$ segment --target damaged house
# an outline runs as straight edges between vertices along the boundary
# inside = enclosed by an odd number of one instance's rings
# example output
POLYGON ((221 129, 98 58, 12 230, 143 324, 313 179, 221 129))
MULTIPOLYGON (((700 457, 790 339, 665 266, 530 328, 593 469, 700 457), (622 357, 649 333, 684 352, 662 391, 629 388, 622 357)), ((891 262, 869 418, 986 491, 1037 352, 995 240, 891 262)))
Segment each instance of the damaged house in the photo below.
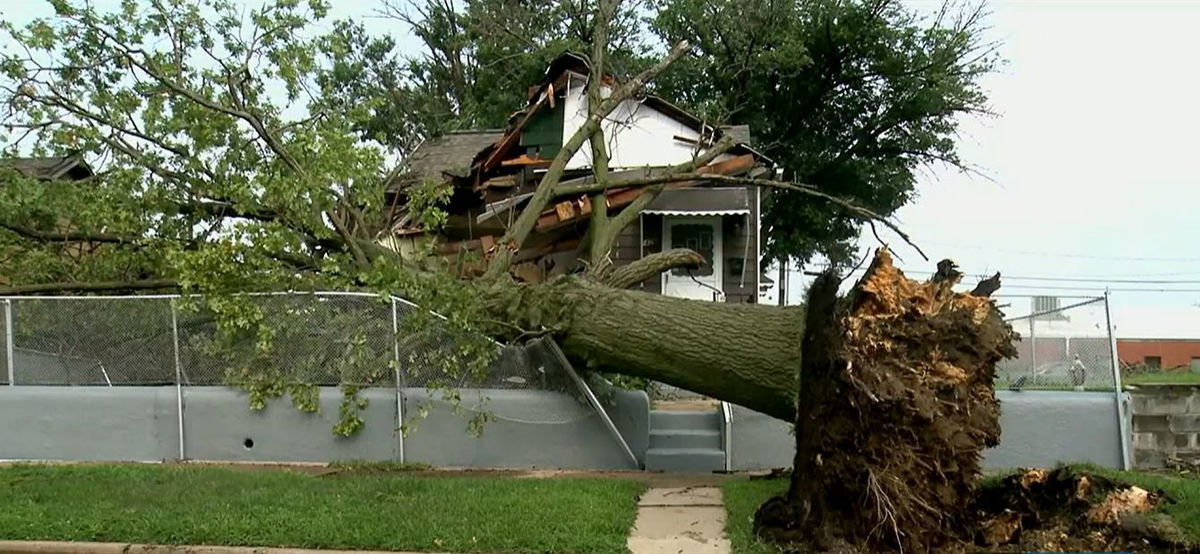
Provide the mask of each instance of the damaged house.
MULTIPOLYGON (((526 107, 512 116, 506 129, 458 131, 423 142, 408 158, 409 174, 389 188, 389 206, 405 206, 406 188, 419 180, 450 184, 453 191, 447 207, 448 221, 435 235, 440 253, 478 259, 496 245, 534 191, 557 152, 588 117, 586 85, 589 73, 586 58, 566 53, 550 65, 542 82, 530 88, 526 107)), ((761 274, 760 208, 763 198, 758 186, 717 186, 706 183, 682 182, 669 185, 619 236, 611 260, 619 266, 668 248, 690 248, 707 260, 700 268, 677 268, 639 284, 643 290, 681 297, 715 301, 754 303, 764 278, 761 274)), ((778 174, 773 162, 750 147, 749 129, 745 126, 715 127, 661 98, 647 95, 625 100, 602 124, 609 154, 610 182, 651 176, 657 170, 692 160, 700 151, 729 135, 736 145, 700 169, 700 173, 766 178, 778 174)), ((579 251, 587 230, 591 204, 589 196, 557 197, 538 219, 533 235, 516 255, 514 272, 522 281, 537 282, 580 268, 579 251)), ((393 240, 401 250, 431 236, 401 212, 394 217, 393 240)), ((585 144, 568 163, 561 184, 588 183, 592 175, 590 149, 585 144)), ((610 215, 618 212, 640 195, 641 187, 608 189, 605 196, 610 215)))

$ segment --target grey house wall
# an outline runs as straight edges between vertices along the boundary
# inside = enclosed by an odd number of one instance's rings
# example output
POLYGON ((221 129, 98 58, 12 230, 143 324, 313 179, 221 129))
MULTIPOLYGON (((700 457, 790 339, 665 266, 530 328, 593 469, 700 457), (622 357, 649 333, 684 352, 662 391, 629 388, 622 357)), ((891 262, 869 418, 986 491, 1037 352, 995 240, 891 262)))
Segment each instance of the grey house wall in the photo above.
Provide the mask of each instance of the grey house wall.
MULTIPOLYGON (((743 214, 722 216, 723 260, 722 290, 726 296, 726 302, 753 303, 757 301, 758 270, 759 258, 757 234, 757 204, 754 200, 758 191, 753 187, 748 187, 750 199, 749 216, 743 214), (743 258, 744 273, 731 273, 731 258, 743 258)), ((658 214, 642 214, 640 224, 629 226, 619 234, 614 254, 614 264, 625 265, 652 253, 661 252, 663 247, 663 216, 658 214)), ((640 290, 658 294, 662 292, 661 278, 655 277, 640 283, 640 290)))
MULTIPOLYGON (((409 415, 416 427, 403 441, 405 460, 447 467, 629 469, 633 466, 595 412, 568 395, 546 391, 482 390, 487 400, 479 404, 480 391, 462 390, 464 410, 484 409, 495 417, 478 438, 467 434, 467 420, 436 394, 422 389, 404 389, 405 408, 411 415, 427 409, 424 419, 409 415)), ((0 387, 0 420, 11 423, 0 427, 0 459, 14 460, 127 461, 179 460, 177 399, 174 387, 19 387, 0 387)), ((340 389, 322 388, 318 414, 302 414, 282 398, 258 413, 250 410, 245 394, 223 387, 189 387, 184 389, 184 452, 186 459, 234 461, 275 461, 398 460, 401 437, 397 430, 396 394, 394 390, 372 389, 361 393, 370 402, 362 414, 365 425, 354 437, 344 438, 332 434, 341 399, 340 389)), ((622 414, 617 423, 629 432, 648 428, 649 402, 643 392, 615 391, 610 398, 612 409, 622 414)), ((632 444, 639 461, 645 452, 645 441, 632 444)))
MULTIPOLYGON (((1117 426, 1115 398, 1111 392, 997 391, 1001 409, 1001 440, 999 445, 985 452, 983 466, 989 469, 1005 469, 1021 467, 1051 467, 1060 462, 1091 462, 1105 467, 1122 468, 1121 447, 1117 426)), ((731 460, 734 470, 754 470, 791 466, 794 453, 794 439, 789 425, 784 422, 738 406, 734 411, 732 425, 733 456, 731 460)))

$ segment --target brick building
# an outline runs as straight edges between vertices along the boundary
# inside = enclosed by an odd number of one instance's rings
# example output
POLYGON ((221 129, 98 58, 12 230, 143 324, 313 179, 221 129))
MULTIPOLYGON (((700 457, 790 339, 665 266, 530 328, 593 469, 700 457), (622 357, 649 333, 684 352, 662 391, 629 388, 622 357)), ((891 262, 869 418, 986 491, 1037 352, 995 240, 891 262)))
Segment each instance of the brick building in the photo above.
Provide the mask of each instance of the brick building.
POLYGON ((1162 368, 1188 368, 1192 371, 1200 372, 1200 307, 1154 307, 1117 310, 1114 316, 1114 329, 1117 342, 1118 357, 1123 365, 1143 365, 1162 368))

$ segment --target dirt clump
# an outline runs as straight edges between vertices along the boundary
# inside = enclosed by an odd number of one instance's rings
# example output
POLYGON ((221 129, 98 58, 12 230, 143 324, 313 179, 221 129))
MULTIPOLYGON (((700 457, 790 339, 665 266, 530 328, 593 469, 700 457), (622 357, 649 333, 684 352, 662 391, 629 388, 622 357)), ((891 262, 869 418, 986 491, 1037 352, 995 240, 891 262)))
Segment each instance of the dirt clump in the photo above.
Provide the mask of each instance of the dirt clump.
POLYGON ((1154 513, 1156 508, 1172 500, 1163 493, 1117 482, 1105 477, 1065 467, 1052 470, 1033 469, 1021 471, 981 490, 975 508, 978 525, 975 541, 979 551, 991 553, 1044 552, 1124 552, 1169 553, 1200 552, 1166 514, 1154 513))

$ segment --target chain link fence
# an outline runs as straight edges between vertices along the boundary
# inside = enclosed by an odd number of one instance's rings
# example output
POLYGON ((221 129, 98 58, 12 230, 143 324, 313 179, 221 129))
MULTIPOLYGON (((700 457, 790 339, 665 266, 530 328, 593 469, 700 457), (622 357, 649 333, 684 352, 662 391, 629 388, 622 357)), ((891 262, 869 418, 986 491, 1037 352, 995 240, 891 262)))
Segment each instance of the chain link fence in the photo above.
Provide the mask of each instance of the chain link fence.
POLYGON ((1015 389, 1084 390, 1114 390, 1117 384, 1114 372, 1113 347, 1106 297, 1006 296, 998 299, 1008 321, 1020 336, 1015 344, 1018 354, 1016 358, 1003 361, 997 366, 997 387, 1015 389))
POLYGON ((562 425, 599 417, 635 467, 639 463, 603 406, 608 390, 599 385, 600 398, 575 371, 552 339, 543 337, 521 345, 503 345, 483 336, 458 329, 446 319, 402 300, 365 293, 273 294, 205 298, 162 295, 115 297, 0 297, 0 384, 9 387, 172 387, 176 391, 180 459, 186 459, 184 408, 190 387, 232 386, 247 391, 253 408, 256 399, 288 395, 318 410, 320 387, 343 386, 346 398, 354 398, 358 388, 382 388, 395 392, 397 431, 419 424, 427 413, 452 411, 469 422, 495 420, 534 425, 562 425))
POLYGON ((527 347, 507 347, 481 337, 456 333, 446 321, 403 300, 358 293, 261 294, 233 303, 223 301, 204 303, 195 298, 173 296, 0 298, 0 383, 7 385, 75 386, 242 385, 260 380, 302 385, 466 389, 532 389, 577 393, 577 388, 563 369, 527 347))

